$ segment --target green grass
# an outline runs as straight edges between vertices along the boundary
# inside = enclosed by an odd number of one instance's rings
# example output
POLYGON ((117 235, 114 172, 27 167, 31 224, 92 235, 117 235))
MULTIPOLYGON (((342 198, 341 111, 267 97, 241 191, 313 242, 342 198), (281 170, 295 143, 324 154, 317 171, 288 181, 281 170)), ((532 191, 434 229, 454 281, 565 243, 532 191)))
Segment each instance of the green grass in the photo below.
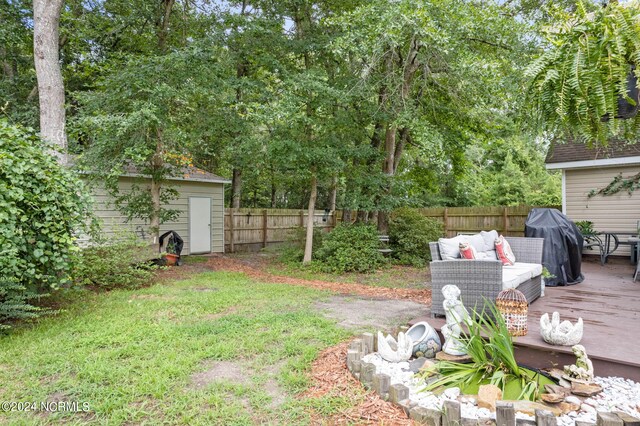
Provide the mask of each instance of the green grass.
POLYGON ((134 291, 117 291, 99 294, 82 291, 68 297, 66 312, 18 329, 0 339, 0 401, 44 401, 55 399, 90 403, 90 413, 0 413, 0 423, 21 424, 93 423, 98 424, 250 424, 257 421, 278 424, 304 424, 309 422, 307 407, 325 414, 334 413, 350 405, 351 401, 328 398, 313 400, 298 399, 294 396, 308 385, 307 372, 319 351, 349 337, 348 333, 309 308, 313 302, 326 297, 326 293, 302 287, 251 282, 242 274, 208 272, 185 280, 134 291), (202 388, 194 388, 191 376, 206 369, 215 360, 237 361, 247 372, 247 382, 230 381, 214 382, 202 388), (284 402, 278 407, 271 406, 272 397, 265 386, 272 374, 284 397, 284 402))

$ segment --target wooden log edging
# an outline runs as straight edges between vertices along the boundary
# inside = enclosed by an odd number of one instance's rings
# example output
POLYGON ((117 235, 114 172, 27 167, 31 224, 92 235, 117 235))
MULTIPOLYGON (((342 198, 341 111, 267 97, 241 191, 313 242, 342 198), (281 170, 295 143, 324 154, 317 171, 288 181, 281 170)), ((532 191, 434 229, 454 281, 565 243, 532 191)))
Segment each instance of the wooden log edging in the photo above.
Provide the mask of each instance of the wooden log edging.
MULTIPOLYGON (((362 361, 363 357, 368 354, 377 351, 377 341, 371 333, 365 333, 352 341, 348 350, 346 362, 349 371, 367 390, 373 390, 384 400, 395 404, 402 408, 407 417, 420 424, 431 426, 551 426, 557 425, 557 420, 551 412, 544 410, 535 410, 535 421, 516 418, 515 411, 513 404, 507 402, 497 401, 496 421, 490 418, 473 419, 461 417, 461 406, 458 401, 446 400, 442 410, 429 409, 418 405, 410 400, 410 389, 402 384, 390 384, 391 377, 386 374, 376 372, 376 366, 372 363, 362 361)), ((576 422, 576 426, 625 426, 629 424, 624 413, 597 412, 597 423, 576 422)))

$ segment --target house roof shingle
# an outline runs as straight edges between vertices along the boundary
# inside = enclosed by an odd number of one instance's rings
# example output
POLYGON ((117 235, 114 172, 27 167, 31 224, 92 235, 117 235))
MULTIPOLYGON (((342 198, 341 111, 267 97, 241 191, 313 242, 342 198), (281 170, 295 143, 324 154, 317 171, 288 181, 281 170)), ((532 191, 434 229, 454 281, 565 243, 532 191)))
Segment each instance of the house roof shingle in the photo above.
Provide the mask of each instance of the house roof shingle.
POLYGON ((597 145, 590 147, 583 143, 572 141, 567 141, 563 143, 553 142, 548 151, 545 162, 549 164, 570 162, 620 158, 640 156, 640 144, 621 141, 610 141, 607 146, 597 145))

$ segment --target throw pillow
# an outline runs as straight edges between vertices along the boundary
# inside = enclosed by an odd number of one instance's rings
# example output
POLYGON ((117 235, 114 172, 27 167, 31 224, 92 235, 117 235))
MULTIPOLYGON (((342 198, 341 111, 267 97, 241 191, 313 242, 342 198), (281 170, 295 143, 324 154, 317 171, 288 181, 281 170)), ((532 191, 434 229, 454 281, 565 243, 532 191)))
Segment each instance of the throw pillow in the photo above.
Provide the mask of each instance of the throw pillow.
POLYGON ((465 236, 458 236, 453 238, 439 238, 438 242, 441 258, 444 260, 454 260, 460 258, 459 244, 462 242, 466 242, 465 236))
POLYGON ((500 235, 495 241, 495 247, 499 260, 502 262, 503 266, 509 266, 515 264, 515 257, 508 242, 504 237, 505 236, 500 235))
POLYGON ((476 250, 473 245, 467 242, 463 242, 459 244, 459 248, 460 254, 463 259, 472 260, 476 259, 477 255, 476 250))

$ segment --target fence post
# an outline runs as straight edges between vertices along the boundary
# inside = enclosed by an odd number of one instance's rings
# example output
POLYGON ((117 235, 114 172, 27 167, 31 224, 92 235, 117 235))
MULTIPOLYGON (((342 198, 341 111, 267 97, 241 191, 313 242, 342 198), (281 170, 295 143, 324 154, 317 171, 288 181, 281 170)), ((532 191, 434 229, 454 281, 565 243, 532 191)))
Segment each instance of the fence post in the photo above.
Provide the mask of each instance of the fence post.
POLYGON ((443 224, 445 237, 447 237, 448 227, 448 208, 445 207, 444 209, 443 216, 443 224))
POLYGON ((505 236, 506 235, 508 234, 509 226, 508 208, 506 205, 503 210, 503 224, 504 228, 503 232, 505 236))
POLYGON ((304 226, 304 210, 300 210, 300 221, 299 225, 302 229, 304 226))
POLYGON ((234 237, 234 209, 233 207, 229 209, 230 223, 229 227, 230 235, 230 253, 234 253, 235 248, 234 246, 234 242, 235 238, 234 237))
POLYGON ((268 227, 267 229, 268 221, 268 213, 266 209, 264 209, 263 212, 263 236, 262 247, 266 249, 267 243, 267 235, 268 227))

